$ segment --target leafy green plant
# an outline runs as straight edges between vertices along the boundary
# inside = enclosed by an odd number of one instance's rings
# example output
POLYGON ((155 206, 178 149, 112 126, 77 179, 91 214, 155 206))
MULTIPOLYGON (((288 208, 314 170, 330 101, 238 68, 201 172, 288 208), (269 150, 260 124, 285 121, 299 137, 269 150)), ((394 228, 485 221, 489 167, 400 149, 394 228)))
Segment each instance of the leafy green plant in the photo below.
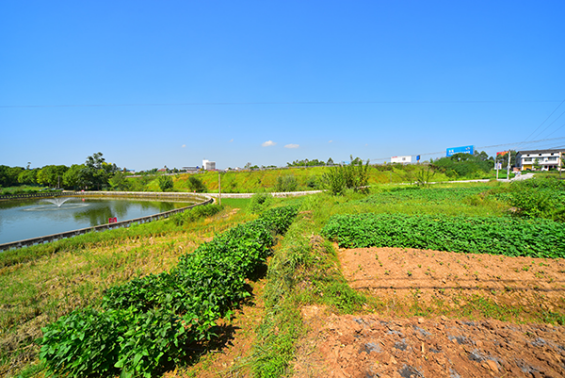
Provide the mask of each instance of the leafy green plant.
POLYGON ((509 218, 470 217, 437 215, 367 214, 333 216, 322 230, 323 235, 337 241, 341 247, 367 247, 372 246, 428 249, 461 252, 501 254, 511 256, 524 256, 558 258, 565 258, 565 231, 561 223, 545 220, 530 221, 509 218))
POLYGON ((295 207, 271 209, 258 219, 231 229, 217 236, 211 241, 200 246, 192 253, 181 256, 178 265, 169 272, 137 278, 124 285, 113 287, 106 291, 102 304, 103 312, 90 309, 75 311, 44 328, 40 357, 50 372, 72 377, 120 375, 126 377, 150 377, 164 369, 166 365, 178 363, 186 352, 186 345, 191 342, 211 339, 214 335, 215 322, 218 318, 230 315, 233 307, 249 294, 246 288, 246 279, 252 278, 256 270, 266 259, 270 248, 274 243, 273 235, 286 231, 298 211, 295 207))
POLYGON ((325 188, 333 195, 343 195, 346 189, 346 182, 343 167, 339 166, 333 166, 328 169, 322 176, 322 182, 325 188))
POLYGON ((351 155, 351 160, 350 164, 331 167, 322 175, 322 182, 325 188, 329 190, 332 195, 343 195, 346 189, 352 189, 356 192, 368 192, 369 166, 369 161, 367 161, 365 165, 360 158, 353 159, 351 155))
POLYGON ((272 195, 270 193, 262 192, 260 193, 255 193, 251 198, 251 200, 249 204, 249 210, 253 213, 259 213, 264 210, 263 209, 267 207, 272 203, 273 199, 272 195))
POLYGON ((416 183, 419 187, 423 187, 428 186, 431 180, 435 174, 435 172, 428 165, 427 169, 421 170, 417 172, 416 177, 416 183))

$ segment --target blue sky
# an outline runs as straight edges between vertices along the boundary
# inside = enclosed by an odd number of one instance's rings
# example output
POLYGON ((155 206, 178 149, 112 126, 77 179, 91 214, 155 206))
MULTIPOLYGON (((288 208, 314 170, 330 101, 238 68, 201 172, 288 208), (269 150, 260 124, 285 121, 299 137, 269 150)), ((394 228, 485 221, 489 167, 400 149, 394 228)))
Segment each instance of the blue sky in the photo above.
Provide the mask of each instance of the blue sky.
POLYGON ((565 1, 131 1, 4 1, 0 5, 0 164, 14 166, 83 163, 88 155, 101 151, 108 162, 134 170, 201 165, 202 158, 215 161, 220 168, 243 166, 248 162, 259 165, 283 165, 297 159, 348 160, 349 154, 380 163, 394 155, 430 154, 422 158, 435 157, 446 148, 472 144, 478 147, 504 145, 485 149, 491 154, 510 148, 526 149, 565 146, 565 11, 565 1), (531 144, 531 140, 552 140, 531 144))

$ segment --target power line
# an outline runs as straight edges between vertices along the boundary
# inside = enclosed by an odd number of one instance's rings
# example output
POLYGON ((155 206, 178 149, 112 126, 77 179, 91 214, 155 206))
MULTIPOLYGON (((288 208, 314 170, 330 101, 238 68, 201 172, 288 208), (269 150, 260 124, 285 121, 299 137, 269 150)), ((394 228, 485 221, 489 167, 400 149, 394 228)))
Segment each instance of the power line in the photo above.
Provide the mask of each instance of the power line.
POLYGON ((533 132, 521 143, 524 143, 530 139, 537 131, 538 129, 542 127, 545 122, 552 116, 563 103, 565 103, 565 98, 551 113, 533 132))
POLYGON ((559 100, 472 100, 450 101, 401 101, 300 101, 246 102, 192 102, 170 103, 149 103, 99 104, 62 104, 46 105, 42 104, 30 105, 0 105, 0 108, 8 109, 11 108, 73 108, 90 107, 94 108, 105 107, 160 107, 175 106, 230 105, 352 105, 375 104, 477 104, 500 103, 555 103, 559 100))
POLYGON ((548 137, 552 135, 556 132, 558 131, 565 126, 565 123, 559 127, 551 133, 548 135, 548 137))
POLYGON ((555 120, 548 125, 538 134, 536 135, 540 136, 552 125, 562 116, 565 114, 565 111, 563 111, 555 120))
MULTIPOLYGON (((501 144, 486 146, 480 146, 476 147, 476 150, 482 149, 483 150, 499 147, 510 146, 516 145, 519 143, 505 143, 501 144)), ((556 138, 551 138, 531 141, 524 144, 534 144, 565 139, 565 137, 560 137, 556 138)), ((441 154, 445 154, 445 149, 444 151, 424 153, 409 155, 412 156, 416 155, 425 156, 441 154)), ((387 160, 391 157, 386 157, 384 158, 377 158, 369 159, 370 161, 387 160)))

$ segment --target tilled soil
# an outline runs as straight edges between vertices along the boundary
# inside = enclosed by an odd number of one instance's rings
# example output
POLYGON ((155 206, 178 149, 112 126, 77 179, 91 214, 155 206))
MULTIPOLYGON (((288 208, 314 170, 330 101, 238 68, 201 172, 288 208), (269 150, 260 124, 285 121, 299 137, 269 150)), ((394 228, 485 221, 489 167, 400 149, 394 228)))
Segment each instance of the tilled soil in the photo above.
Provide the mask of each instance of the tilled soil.
POLYGON ((394 311, 402 312, 402 307, 409 307, 415 304, 432 312, 446 313, 466 306, 468 302, 485 299, 502 308, 519 310, 523 317, 515 320, 527 321, 527 314, 541 311, 565 314, 565 259, 554 259, 514 257, 480 254, 469 254, 411 249, 389 248, 363 248, 361 249, 339 249, 339 255, 343 273, 352 288, 363 290, 382 301, 394 311))
POLYGON ((380 315, 365 315, 361 316, 328 314, 324 309, 312 306, 303 309, 304 318, 311 330, 298 349, 294 367, 295 377, 324 377, 435 378, 444 377, 455 378, 466 377, 565 377, 565 327, 548 325, 516 325, 493 320, 473 321, 450 320, 446 318, 386 318, 380 315))
POLYGON ((374 298, 378 303, 378 314, 338 316, 316 306, 305 307, 302 311, 309 333, 301 340, 294 365, 295 377, 328 377, 431 378, 442 377, 457 378, 466 377, 565 377, 565 327, 548 324, 520 324, 542 319, 561 319, 565 313, 565 260, 466 254, 412 249, 388 248, 366 248, 362 249, 338 249, 342 271, 350 286, 374 298), (415 316, 419 312, 426 317, 415 316), (493 318, 512 321, 504 322, 493 318))

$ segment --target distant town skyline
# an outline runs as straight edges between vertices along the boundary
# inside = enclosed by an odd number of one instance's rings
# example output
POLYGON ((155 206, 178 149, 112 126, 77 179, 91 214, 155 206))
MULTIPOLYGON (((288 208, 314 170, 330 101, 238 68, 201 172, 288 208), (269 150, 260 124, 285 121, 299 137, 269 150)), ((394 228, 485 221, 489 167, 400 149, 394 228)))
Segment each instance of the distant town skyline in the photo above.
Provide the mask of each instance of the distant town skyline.
POLYGON ((95 152, 103 152, 106 161, 137 171, 155 168, 195 166, 206 160, 215 161, 217 168, 277 165, 302 159, 349 160, 350 155, 380 163, 394 156, 421 155, 422 160, 444 156, 447 148, 470 145, 493 156, 500 150, 515 149, 562 148, 565 144, 565 52, 563 45, 565 6, 563 1, 464 1, 458 2, 310 1, 262 2, 256 1, 204 3, 177 1, 162 3, 138 1, 84 3, 27 1, 0 3, 0 127, 2 134, 0 165, 40 167, 53 164, 78 165, 95 152))

